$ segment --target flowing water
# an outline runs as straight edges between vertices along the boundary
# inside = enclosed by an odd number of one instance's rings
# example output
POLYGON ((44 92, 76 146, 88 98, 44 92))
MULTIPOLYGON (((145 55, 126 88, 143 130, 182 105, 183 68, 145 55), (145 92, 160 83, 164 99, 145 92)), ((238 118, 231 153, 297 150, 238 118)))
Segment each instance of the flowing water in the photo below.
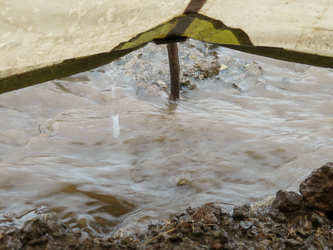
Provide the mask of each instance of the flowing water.
MULTIPOLYGON (((128 74, 122 62, 128 62, 133 55, 138 58, 150 53, 152 69, 165 68, 164 77, 168 77, 168 67, 165 54, 159 54, 164 48, 151 52, 152 45, 117 62, 67 78, 0 95, 0 172, 0 214, 15 213, 17 220, 9 222, 1 217, 0 224, 20 223, 36 208, 44 206, 55 212, 73 228, 78 227, 89 233, 102 235, 118 229, 137 230, 149 223, 167 218, 169 214, 180 212, 189 205, 195 207, 211 201, 235 204, 252 203, 274 193, 279 189, 298 190, 299 182, 314 169, 332 160, 333 108, 332 70, 279 61, 237 52, 223 48, 215 49, 219 54, 218 60, 229 68, 220 71, 219 77, 197 80, 198 89, 184 92, 178 105, 168 102, 167 96, 162 94, 151 97, 138 91, 139 80, 133 79, 133 74, 128 74), (263 69, 260 75, 248 73, 244 67, 254 61, 263 69)), ((199 46, 204 46, 197 42, 191 42, 199 46)))

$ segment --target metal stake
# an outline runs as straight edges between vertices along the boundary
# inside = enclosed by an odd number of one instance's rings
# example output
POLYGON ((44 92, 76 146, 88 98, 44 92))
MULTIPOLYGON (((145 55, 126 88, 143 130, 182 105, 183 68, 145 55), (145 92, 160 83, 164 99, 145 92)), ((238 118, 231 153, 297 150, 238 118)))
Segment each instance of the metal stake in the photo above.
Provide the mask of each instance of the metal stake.
POLYGON ((169 99, 175 101, 179 100, 180 96, 180 84, 179 79, 180 81, 179 73, 180 75, 180 70, 178 52, 177 42, 172 42, 167 44, 168 55, 169 59, 170 73, 171 86, 171 90, 169 99))

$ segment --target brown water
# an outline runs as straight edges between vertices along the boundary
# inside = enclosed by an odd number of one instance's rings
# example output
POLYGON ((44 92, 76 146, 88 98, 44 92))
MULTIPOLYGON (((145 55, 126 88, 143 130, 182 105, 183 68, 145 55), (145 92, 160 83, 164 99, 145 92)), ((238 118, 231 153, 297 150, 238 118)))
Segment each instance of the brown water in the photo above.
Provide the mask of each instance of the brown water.
MULTIPOLYGON (((178 212, 190 205, 197 206, 210 201, 238 204, 257 201, 282 189, 298 190, 299 182, 314 169, 333 159, 333 107, 332 70, 278 61, 219 48, 219 61, 229 68, 220 72, 220 79, 198 80, 198 89, 182 93, 182 101, 177 105, 169 103, 165 95, 150 97, 137 91, 138 83, 120 61, 85 73, 63 79, 0 95, 0 171, 0 214, 16 213, 18 220, 11 223, 20 224, 26 213, 44 205, 58 214, 73 227, 80 227, 89 233, 104 234, 118 229, 136 230, 150 222, 168 218, 169 214, 178 212), (244 65, 251 64, 254 59, 264 71, 259 77, 244 70, 244 65), (242 91, 230 87, 232 83, 238 84, 242 91), (185 185, 177 185, 181 180, 185 185)), ((166 69, 162 77, 168 77, 165 54, 159 54, 164 48, 151 47, 135 53, 122 60, 151 53, 150 67, 166 69)), ((0 224, 10 223, 1 217, 0 224)), ((204 45, 194 42, 199 47, 204 45)), ((141 75, 140 66, 136 65, 141 75)))

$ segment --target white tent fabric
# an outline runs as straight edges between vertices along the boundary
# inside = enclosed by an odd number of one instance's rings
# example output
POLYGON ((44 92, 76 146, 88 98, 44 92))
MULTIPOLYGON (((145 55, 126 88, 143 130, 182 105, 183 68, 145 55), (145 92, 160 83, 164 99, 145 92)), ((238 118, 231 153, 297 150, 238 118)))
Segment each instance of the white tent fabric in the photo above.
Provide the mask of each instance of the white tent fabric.
POLYGON ((182 1, 172 0, 147 0, 143 1, 135 0, 109 0, 89 1, 85 0, 57 1, 36 0, 24 1, 10 1, 0 0, 0 84, 0 93, 80 72, 109 62, 154 39, 184 36, 228 46, 233 48, 291 61, 295 61, 333 68, 333 6, 330 0, 238 0, 186 0, 182 1))
POLYGON ((2 57, 0 64, 0 78, 63 61, 67 59, 81 57, 110 51, 122 42, 129 40, 135 36, 171 19, 175 16, 181 15, 190 1, 163 1, 147 0, 143 1, 137 0, 126 1, 120 0, 107 0, 91 1, 73 0, 69 1, 65 0, 50 1, 42 0, 16 1, 6 1, 0 0, 1 13, 0 18, 0 53, 2 57))
POLYGON ((276 47, 296 51, 333 57, 333 5, 331 1, 323 0, 308 1, 290 0, 242 0, 238 1, 228 0, 209 0, 198 13, 220 20, 229 27, 240 28, 249 36, 254 46, 261 46, 276 47))

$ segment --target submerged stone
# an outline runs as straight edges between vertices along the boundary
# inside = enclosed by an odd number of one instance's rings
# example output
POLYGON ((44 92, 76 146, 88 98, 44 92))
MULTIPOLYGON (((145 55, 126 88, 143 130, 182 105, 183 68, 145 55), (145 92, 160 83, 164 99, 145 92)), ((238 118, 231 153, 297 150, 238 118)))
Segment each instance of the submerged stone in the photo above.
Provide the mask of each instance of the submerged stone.
POLYGON ((256 62, 254 62, 247 64, 245 67, 246 71, 250 74, 259 76, 260 75, 262 74, 263 70, 260 65, 256 62))

